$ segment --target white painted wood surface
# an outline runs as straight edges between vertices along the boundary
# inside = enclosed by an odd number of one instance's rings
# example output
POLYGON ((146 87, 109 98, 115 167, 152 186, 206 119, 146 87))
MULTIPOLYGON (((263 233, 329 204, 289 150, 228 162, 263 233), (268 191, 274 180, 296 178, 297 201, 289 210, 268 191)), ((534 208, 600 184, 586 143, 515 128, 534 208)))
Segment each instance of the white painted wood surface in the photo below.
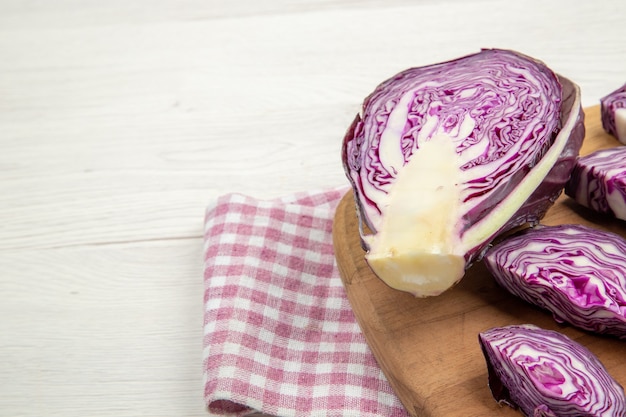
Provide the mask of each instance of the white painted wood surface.
POLYGON ((587 1, 559 0, 440 0, 334 0, 207 0, 111 0, 0 0, 0 416, 207 416, 202 397, 202 226, 204 206, 221 193, 236 191, 259 197, 274 197, 295 191, 346 184, 339 160, 340 139, 363 98, 378 82, 409 66, 425 65, 491 47, 512 48, 541 59, 582 86, 584 106, 596 105, 600 97, 626 82, 626 3, 622 0, 587 1))

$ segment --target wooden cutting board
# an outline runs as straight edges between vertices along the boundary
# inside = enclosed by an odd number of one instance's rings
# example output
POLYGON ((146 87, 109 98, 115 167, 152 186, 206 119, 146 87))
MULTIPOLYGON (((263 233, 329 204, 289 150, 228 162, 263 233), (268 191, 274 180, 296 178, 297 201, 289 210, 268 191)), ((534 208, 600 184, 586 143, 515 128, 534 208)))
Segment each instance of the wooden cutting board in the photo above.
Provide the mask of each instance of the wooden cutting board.
MULTIPOLYGON (((510 295, 496 285, 482 263, 475 264, 456 287, 437 297, 418 299, 409 294, 390 288, 373 274, 364 260, 364 252, 361 248, 353 197, 351 191, 342 199, 335 214, 333 235, 335 251, 344 286, 356 317, 371 349, 394 390, 411 415, 423 417, 452 417, 521 416, 521 412, 496 404, 488 387, 486 364, 478 343, 478 333, 492 327, 529 322, 544 328, 558 330, 586 346, 599 357, 614 378, 626 387, 626 342, 585 333, 568 326, 558 325, 549 314, 529 305, 510 295)), ((626 223, 595 214, 577 205, 563 194, 541 222, 547 224, 581 223, 616 232, 626 237, 626 223)), ((618 146, 617 140, 604 132, 601 126, 599 106, 586 109, 586 136, 581 156, 597 149, 618 146)))

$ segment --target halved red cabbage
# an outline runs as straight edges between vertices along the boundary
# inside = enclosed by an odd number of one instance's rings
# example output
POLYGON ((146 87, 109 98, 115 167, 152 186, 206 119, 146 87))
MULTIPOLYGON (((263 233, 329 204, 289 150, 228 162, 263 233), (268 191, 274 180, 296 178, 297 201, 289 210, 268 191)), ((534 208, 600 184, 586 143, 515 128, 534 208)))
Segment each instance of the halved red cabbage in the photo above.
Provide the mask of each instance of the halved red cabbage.
POLYGON ((619 142, 626 145, 626 84, 600 99, 601 107, 601 119, 604 130, 617 138, 619 142))
POLYGON ((626 221, 626 147, 618 145, 618 147, 595 151, 578 159, 572 171, 570 179, 565 187, 565 193, 580 204, 597 212, 607 214, 626 221))
POLYGON ((626 413, 626 400, 622 386, 612 377, 597 357, 585 347, 560 333, 528 324, 494 328, 479 334, 479 342, 487 363, 490 390, 497 401, 519 409, 528 417, 624 417, 626 413))
POLYGON ((343 166, 354 191, 363 247, 367 251, 366 259, 373 272, 391 287, 420 296, 438 295, 458 282, 472 263, 481 258, 488 244, 500 233, 528 222, 537 223, 558 196, 569 176, 584 137, 583 115, 578 87, 570 81, 556 75, 541 62, 513 51, 489 49, 448 62, 406 70, 383 82, 365 99, 361 114, 357 115, 345 136, 342 149, 343 166))
POLYGON ((484 263, 499 285, 525 301, 550 311, 556 321, 569 323, 579 328, 597 333, 608 334, 626 339, 626 242, 620 235, 581 225, 569 224, 554 226, 539 226, 506 238, 491 248, 484 258, 484 263))

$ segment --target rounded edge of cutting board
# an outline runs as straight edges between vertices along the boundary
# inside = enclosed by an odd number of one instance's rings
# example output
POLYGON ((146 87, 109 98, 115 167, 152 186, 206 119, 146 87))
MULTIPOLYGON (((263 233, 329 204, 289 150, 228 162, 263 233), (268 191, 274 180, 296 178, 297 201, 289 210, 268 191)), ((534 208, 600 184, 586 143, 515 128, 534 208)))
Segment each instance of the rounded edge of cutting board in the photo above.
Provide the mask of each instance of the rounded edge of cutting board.
MULTIPOLYGON (((349 191, 337 206, 333 226, 333 243, 339 271, 350 303, 367 342, 395 393, 411 415, 425 417, 520 416, 519 412, 509 407, 497 404, 489 391, 485 361, 478 343, 478 333, 492 327, 523 323, 532 323, 541 327, 560 331, 590 348, 603 362, 609 371, 622 385, 626 385, 626 342, 586 333, 566 325, 558 325, 548 313, 526 304, 498 287, 480 262, 473 266, 457 286, 437 297, 415 298, 410 294, 390 288, 372 272, 365 260, 360 238, 353 194, 349 191)), ((575 205, 565 196, 561 196, 543 219, 543 224, 582 223, 617 232, 626 237, 624 222, 599 216, 575 205)), ((604 132, 601 127, 599 105, 585 110, 586 137, 580 154, 586 154, 594 150, 618 145, 615 139, 604 132)))

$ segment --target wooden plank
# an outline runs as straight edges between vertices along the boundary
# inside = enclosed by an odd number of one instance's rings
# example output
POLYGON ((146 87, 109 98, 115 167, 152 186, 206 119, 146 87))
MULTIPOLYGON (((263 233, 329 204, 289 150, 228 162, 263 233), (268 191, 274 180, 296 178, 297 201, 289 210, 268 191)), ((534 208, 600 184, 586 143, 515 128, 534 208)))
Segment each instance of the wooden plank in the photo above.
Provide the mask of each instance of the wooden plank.
POLYGON ((1 385, 0 408, 3 415, 123 416, 144 415, 159 417, 180 416, 199 417, 206 416, 202 395, 202 325, 203 321, 202 238, 197 239, 101 245, 53 249, 2 251, 0 255, 0 317, 1 385))

